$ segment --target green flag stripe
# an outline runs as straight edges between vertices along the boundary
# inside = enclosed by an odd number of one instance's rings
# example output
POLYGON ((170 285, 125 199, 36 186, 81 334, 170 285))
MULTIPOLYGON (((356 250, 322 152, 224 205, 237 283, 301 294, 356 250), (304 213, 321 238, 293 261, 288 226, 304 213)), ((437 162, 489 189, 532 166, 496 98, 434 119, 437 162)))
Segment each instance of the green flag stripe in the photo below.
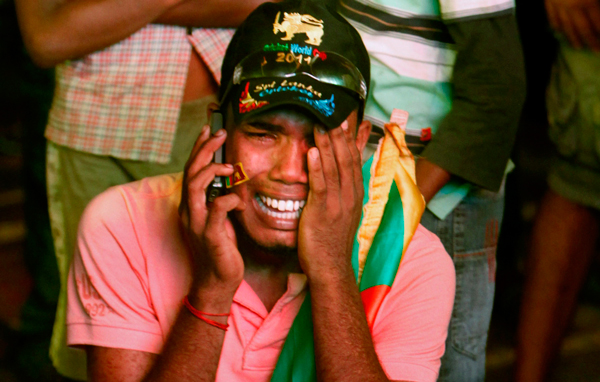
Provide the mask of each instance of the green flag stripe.
MULTIPOLYGON (((392 183, 388 202, 380 225, 375 237, 368 255, 359 289, 362 291, 372 286, 381 285, 391 286, 394 280, 401 260, 404 238, 403 208, 399 192, 396 185, 392 183)), ((270 382, 311 382, 316 381, 316 372, 314 346, 313 327, 309 292, 288 334, 270 382)), ((367 204, 372 158, 363 165, 363 176, 365 191, 363 205, 367 204)), ((355 236, 352 258, 352 264, 357 278, 358 273, 358 243, 355 236)))
POLYGON ((295 319, 285 342, 277 363, 275 370, 271 379, 272 382, 307 382, 316 381, 316 371, 314 349, 313 327, 310 298, 310 293, 307 293, 306 297, 295 319))
POLYGON ((404 233, 404 214, 401 197, 394 181, 390 190, 388 203, 386 205, 382 219, 373 241, 366 261, 361 280, 359 290, 362 291, 376 285, 386 285, 391 287, 395 278, 399 266, 403 251, 404 233))
MULTIPOLYGON (((362 166, 363 183, 364 195, 363 202, 363 206, 366 205, 369 199, 369 184, 371 176, 370 170, 373 162, 373 156, 362 166)), ((358 268, 359 270, 358 262, 358 258, 359 244, 357 239, 358 235, 358 229, 354 241, 353 250, 351 259, 354 272, 355 276, 355 279, 358 279, 358 268)), ((361 218, 360 222, 359 227, 361 226, 364 215, 361 214, 361 218)))

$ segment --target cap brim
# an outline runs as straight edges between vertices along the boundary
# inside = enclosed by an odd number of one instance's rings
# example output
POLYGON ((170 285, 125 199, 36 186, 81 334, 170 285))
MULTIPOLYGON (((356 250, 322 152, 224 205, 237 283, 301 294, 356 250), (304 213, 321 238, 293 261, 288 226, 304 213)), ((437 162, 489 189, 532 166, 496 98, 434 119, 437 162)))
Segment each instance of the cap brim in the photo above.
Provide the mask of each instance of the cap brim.
POLYGON ((300 106, 307 110, 329 128, 339 127, 352 111, 359 107, 358 99, 338 86, 323 83, 311 77, 301 74, 297 74, 290 78, 268 77, 244 81, 233 89, 228 97, 231 101, 235 121, 238 123, 247 118, 258 113, 286 104, 300 106))

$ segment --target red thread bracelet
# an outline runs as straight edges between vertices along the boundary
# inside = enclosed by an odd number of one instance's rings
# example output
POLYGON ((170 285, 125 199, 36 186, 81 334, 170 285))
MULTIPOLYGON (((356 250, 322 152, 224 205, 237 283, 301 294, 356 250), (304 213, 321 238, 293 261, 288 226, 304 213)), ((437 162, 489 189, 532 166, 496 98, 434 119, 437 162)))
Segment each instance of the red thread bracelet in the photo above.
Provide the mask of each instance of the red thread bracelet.
POLYGON ((223 324, 210 319, 203 316, 209 316, 228 317, 231 313, 222 313, 216 314, 203 312, 193 307, 189 301, 188 296, 185 296, 183 300, 184 304, 191 313, 195 316, 208 324, 223 330, 226 331, 229 325, 228 323, 223 324))

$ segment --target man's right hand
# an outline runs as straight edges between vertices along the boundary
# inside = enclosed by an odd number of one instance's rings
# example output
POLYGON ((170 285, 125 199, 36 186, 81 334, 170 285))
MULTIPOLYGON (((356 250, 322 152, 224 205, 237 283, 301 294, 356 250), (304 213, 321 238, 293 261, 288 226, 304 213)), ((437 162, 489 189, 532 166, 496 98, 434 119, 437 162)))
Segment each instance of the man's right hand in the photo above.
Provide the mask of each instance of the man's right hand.
POLYGON ((545 6, 549 21, 554 30, 565 35, 565 36, 574 48, 580 48, 586 46, 595 51, 600 51, 600 0, 545 0, 545 6))
POLYGON ((185 167, 182 189, 182 196, 179 212, 193 257, 193 281, 189 297, 192 304, 201 310, 208 305, 212 307, 221 306, 228 309, 234 294, 242 280, 244 272, 244 263, 238 250, 234 230, 227 216, 228 211, 239 210, 245 209, 245 204, 236 194, 232 193, 216 198, 209 208, 206 202, 206 191, 215 176, 228 176, 233 174, 233 167, 229 164, 217 164, 212 162, 215 151, 225 143, 226 132, 222 129, 211 137, 209 126, 205 126, 195 144, 190 157, 185 167))

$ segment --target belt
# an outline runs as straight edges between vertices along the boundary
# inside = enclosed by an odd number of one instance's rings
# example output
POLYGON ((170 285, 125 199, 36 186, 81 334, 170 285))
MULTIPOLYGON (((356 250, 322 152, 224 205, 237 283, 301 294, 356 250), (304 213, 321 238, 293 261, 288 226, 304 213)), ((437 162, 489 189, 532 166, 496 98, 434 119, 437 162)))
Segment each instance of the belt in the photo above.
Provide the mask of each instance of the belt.
MULTIPOLYGON (((406 129, 405 133, 405 138, 407 146, 413 155, 417 156, 421 154, 431 139, 432 135, 431 128, 427 127, 419 130, 417 129, 406 129)), ((365 117, 372 123, 372 128, 368 143, 377 144, 384 135, 383 125, 379 121, 369 117, 365 117)))

